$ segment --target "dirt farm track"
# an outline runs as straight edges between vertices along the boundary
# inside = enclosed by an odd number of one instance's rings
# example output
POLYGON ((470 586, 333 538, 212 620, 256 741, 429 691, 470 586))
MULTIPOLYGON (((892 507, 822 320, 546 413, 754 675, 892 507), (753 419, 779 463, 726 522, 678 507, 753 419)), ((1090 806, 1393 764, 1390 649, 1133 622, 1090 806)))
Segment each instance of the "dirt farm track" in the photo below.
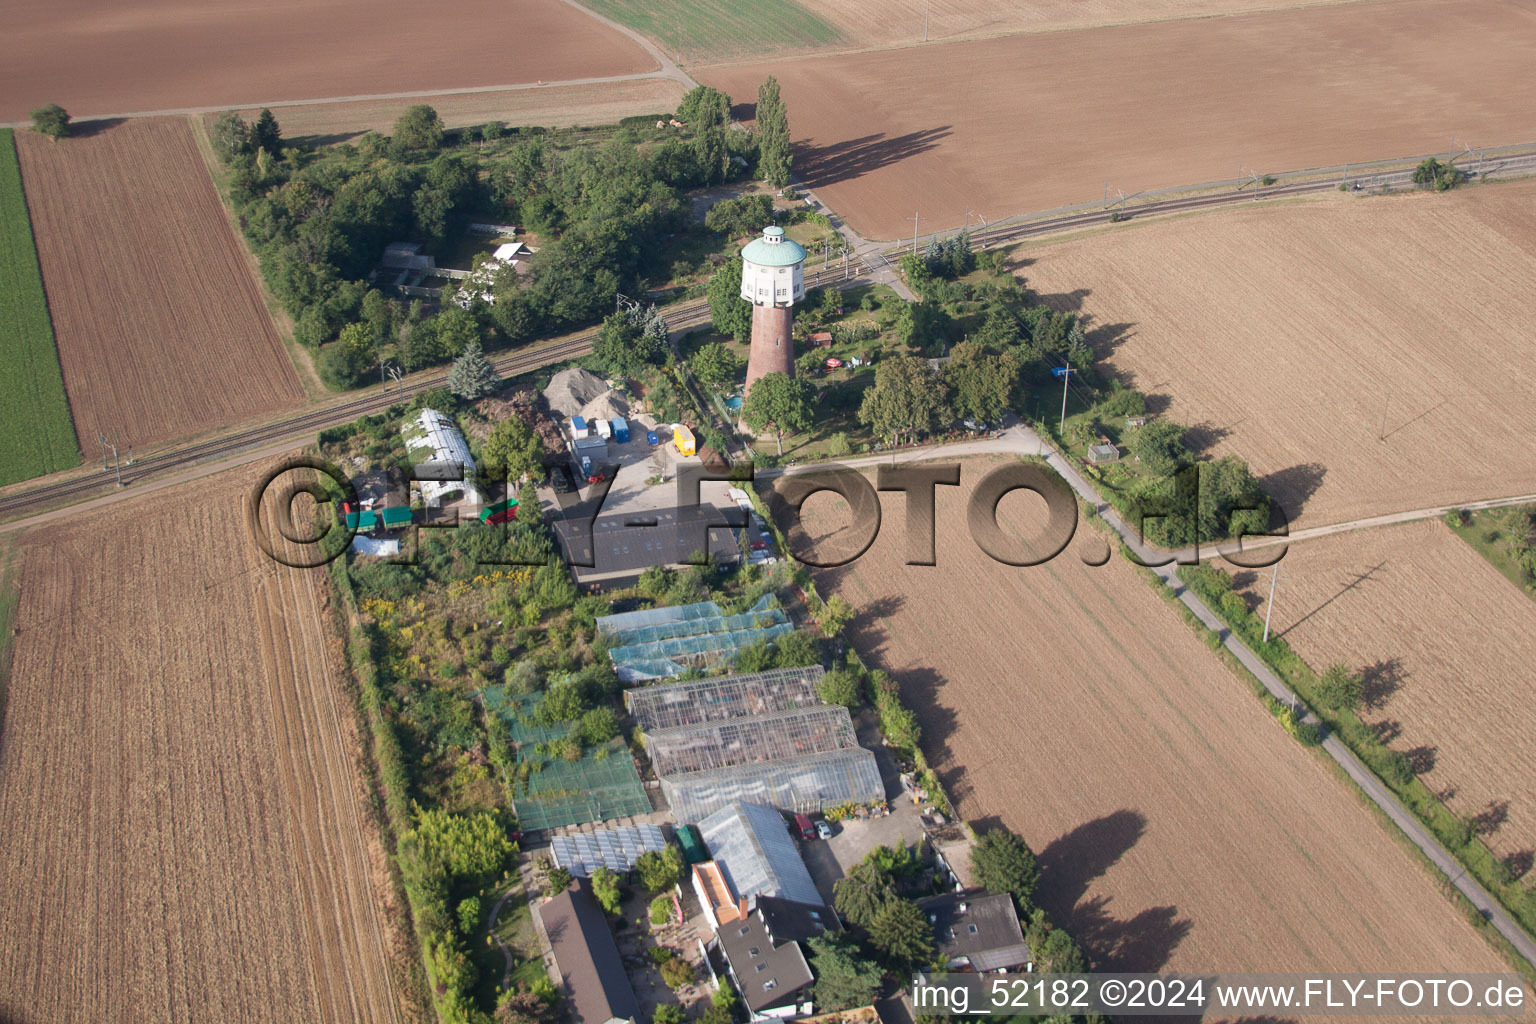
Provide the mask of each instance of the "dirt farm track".
POLYGON ((251 544, 240 507, 256 472, 241 471, 33 532, 25 540, 13 670, 0 749, 0 881, 6 895, 0 922, 0 1019, 9 1024, 183 1022, 395 1021, 397 1004, 382 908, 387 905, 383 852, 366 821, 363 791, 353 767, 358 741, 323 616, 323 577, 274 567, 251 544))
POLYGON ((22 119, 30 108, 57 101, 77 117, 352 95, 471 87, 647 72, 658 66, 640 45, 560 0, 459 0, 445 5, 412 3, 407 0, 330 0, 249 4, 233 0, 187 3, 176 0, 150 0, 125 6, 97 0, 56 3, 28 0, 8 12, 0 49, 0 121, 22 119))
POLYGON ((767 72, 778 77, 790 111, 798 175, 865 237, 887 240, 912 236, 914 212, 921 232, 960 228, 969 210, 992 219, 1101 199, 1106 183, 1127 193, 1235 178, 1242 169, 1264 173, 1445 151, 1453 137, 1479 146, 1536 141, 1526 83, 1536 60, 1536 10, 1511 0, 1393 0, 1010 37, 702 70, 697 76, 748 103, 767 72))
POLYGON ((18 154, 67 392, 81 447, 88 457, 99 452, 98 432, 114 433, 122 445, 143 446, 291 407, 303 396, 299 380, 266 309, 252 269, 217 194, 185 118, 154 118, 97 126, 88 134, 56 144, 32 132, 16 133, 18 154))
POLYGON ((1340 196, 1279 207, 1255 207, 1119 228, 1089 237, 1019 249, 1020 272, 1047 303, 1088 313, 1100 364, 1150 396, 1157 413, 1192 427, 1196 444, 1246 459, 1296 525, 1315 526, 1393 512, 1536 492, 1536 462, 1529 440, 1536 429, 1536 370, 1530 334, 1536 309, 1536 182, 1513 182, 1435 194, 1376 197, 1340 196))
MULTIPOLYGON (((938 487, 936 567, 906 567, 902 495, 882 494, 884 527, 870 551, 847 567, 817 574, 822 594, 840 593, 861 610, 850 633, 859 652, 893 674, 923 728, 923 745, 968 820, 999 820, 1025 836, 1042 860, 1041 903, 1086 944, 1099 970, 1404 970, 1414 965, 1451 964, 1466 970, 1497 970, 1501 961, 1421 868, 1317 758, 1285 734, 1250 692, 1119 556, 1094 569, 1080 560, 1078 547, 1104 543, 1086 524, 1061 558, 1024 570, 994 562, 973 544, 964 526, 968 490, 994 462, 967 461, 959 488, 938 487)), ((830 498, 813 497, 804 508, 814 531, 829 533, 848 521, 830 498)), ((1023 536, 1040 527, 1017 494, 1000 505, 1000 520, 1023 536)))

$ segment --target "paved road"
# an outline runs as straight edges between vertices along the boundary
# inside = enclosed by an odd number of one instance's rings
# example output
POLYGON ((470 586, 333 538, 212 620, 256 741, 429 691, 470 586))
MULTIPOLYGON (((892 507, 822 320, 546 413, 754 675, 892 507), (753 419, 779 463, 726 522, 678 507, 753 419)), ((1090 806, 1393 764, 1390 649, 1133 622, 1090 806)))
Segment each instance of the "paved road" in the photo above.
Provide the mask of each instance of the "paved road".
MULTIPOLYGON (((1375 775, 1336 737, 1330 736, 1322 743, 1322 748, 1364 792, 1532 966, 1536 968, 1536 942, 1460 864, 1375 775)), ((1028 427, 1018 424, 1010 427, 998 437, 931 448, 848 460, 842 464, 857 467, 989 453, 1041 455, 1108 524, 1137 556, 1147 563, 1165 560, 1169 553, 1154 551, 1141 543, 1136 532, 1059 453, 1028 427)), ((1249 647, 1231 633, 1214 613, 1177 578, 1174 564, 1151 569, 1201 622, 1220 636, 1223 646, 1283 704, 1296 705, 1297 697, 1249 647)), ((1386 523, 1443 514, 1456 506, 1377 517, 1386 523)), ((1321 528, 1314 535, 1364 527, 1369 521, 1321 528)), ((1530 500, 1529 496, 1477 503, 1487 507, 1530 500)), ((758 475, 766 479, 785 471, 768 469, 758 475)), ((812 465, 788 473, 815 471, 812 465)), ((1303 720, 1320 724, 1310 712, 1303 720)))

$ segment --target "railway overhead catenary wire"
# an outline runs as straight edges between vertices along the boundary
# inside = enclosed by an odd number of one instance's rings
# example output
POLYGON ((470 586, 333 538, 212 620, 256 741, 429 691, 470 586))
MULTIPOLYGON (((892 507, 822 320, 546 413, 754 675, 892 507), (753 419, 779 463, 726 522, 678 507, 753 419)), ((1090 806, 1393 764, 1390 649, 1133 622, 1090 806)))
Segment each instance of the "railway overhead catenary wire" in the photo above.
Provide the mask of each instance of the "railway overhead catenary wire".
MULTIPOLYGON (((446 387, 447 369, 414 380, 406 379, 385 392, 373 389, 350 400, 274 421, 257 427, 176 448, 138 460, 122 469, 122 486, 129 486, 175 469, 265 446, 293 437, 297 446, 300 436, 350 422, 361 416, 382 411, 421 392, 446 387)), ((116 483, 95 474, 38 486, 0 498, 0 520, 18 518, 116 489, 116 483)), ((562 341, 519 350, 491 360, 497 375, 504 379, 588 354, 599 332, 591 330, 562 341)), ((707 304, 699 299, 661 310, 671 330, 687 330, 710 322, 707 304)), ((807 274, 807 285, 841 288, 853 287, 868 270, 861 260, 848 280, 842 267, 807 274)))

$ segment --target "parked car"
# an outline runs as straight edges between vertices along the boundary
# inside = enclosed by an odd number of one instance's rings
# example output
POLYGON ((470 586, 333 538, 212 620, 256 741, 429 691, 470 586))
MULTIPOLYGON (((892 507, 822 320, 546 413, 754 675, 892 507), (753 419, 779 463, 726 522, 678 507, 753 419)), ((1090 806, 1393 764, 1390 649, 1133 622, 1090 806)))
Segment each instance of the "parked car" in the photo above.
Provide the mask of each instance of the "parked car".
POLYGON ((794 826, 800 838, 807 841, 815 839, 817 834, 808 816, 802 813, 796 813, 793 817, 794 826))
POLYGON ((828 840, 832 838, 835 833, 833 826, 825 820, 816 822, 816 832, 819 838, 823 840, 828 840))
POLYGON ((647 443, 651 446, 657 446, 659 443, 658 434, 653 430, 649 430, 646 435, 647 443))

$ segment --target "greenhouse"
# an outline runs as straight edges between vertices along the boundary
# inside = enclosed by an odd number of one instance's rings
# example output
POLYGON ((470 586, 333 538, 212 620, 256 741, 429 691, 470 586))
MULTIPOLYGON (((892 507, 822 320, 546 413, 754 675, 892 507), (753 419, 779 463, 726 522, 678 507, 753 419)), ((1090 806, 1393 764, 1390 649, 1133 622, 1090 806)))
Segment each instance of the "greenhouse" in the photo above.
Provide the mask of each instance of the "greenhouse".
POLYGON ((587 877, 599 867, 622 874, 633 868, 642 853, 666 849, 667 841, 661 828, 653 824, 641 824, 554 837, 551 841, 551 855, 555 864, 567 870, 575 877, 587 877))
POLYGON ((736 896, 754 904, 758 896, 775 896, 815 907, 821 905, 823 901, 782 816, 771 807, 744 802, 722 808, 699 821, 699 831, 711 855, 722 865, 736 896))
POLYGON ((661 778, 661 789, 679 822, 696 821, 733 802, 740 801, 768 805, 785 812, 814 813, 845 804, 870 804, 884 801, 884 789, 873 752, 858 747, 802 757, 746 764, 661 778))
POLYGON ((760 640, 771 640, 794 630, 781 608, 776 607, 771 596, 766 595, 744 614, 726 615, 715 601, 680 606, 642 610, 597 618, 597 628, 610 645, 609 655, 622 682, 634 682, 681 675, 689 668, 701 668, 731 661, 737 651, 760 640))
POLYGON ((824 675, 824 669, 818 665, 647 686, 626 690, 625 705, 645 732, 737 717, 819 706, 818 687, 824 675))
POLYGON ((786 759, 856 747, 857 741, 848 711, 845 707, 819 704, 811 707, 702 723, 643 733, 646 751, 658 776, 711 770, 750 763, 786 759))

